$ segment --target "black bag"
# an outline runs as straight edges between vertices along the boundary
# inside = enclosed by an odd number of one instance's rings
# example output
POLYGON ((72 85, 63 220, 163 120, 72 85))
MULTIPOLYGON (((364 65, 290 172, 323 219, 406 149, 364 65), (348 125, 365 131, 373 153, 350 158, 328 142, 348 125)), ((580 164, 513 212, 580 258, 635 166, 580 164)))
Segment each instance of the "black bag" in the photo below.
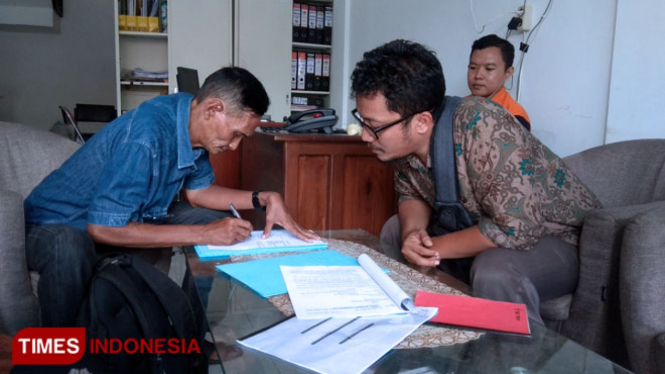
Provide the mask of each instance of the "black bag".
POLYGON ((430 155, 432 162, 432 171, 435 181, 435 208, 428 229, 429 235, 438 236, 464 229, 474 225, 472 218, 459 200, 458 193, 458 180, 457 176, 453 134, 453 119, 455 111, 462 99, 454 96, 444 97, 443 112, 439 114, 433 132, 430 148, 430 155))
POLYGON ((202 308, 192 307, 198 305, 169 277, 141 259, 127 254, 105 257, 98 262, 87 296, 82 305, 77 324, 82 327, 86 327, 86 356, 91 356, 97 361, 101 360, 113 371, 119 373, 207 373, 208 369, 203 342, 205 320, 202 308), (116 353, 104 352, 100 346, 92 347, 91 342, 125 342, 125 346, 116 353), (134 342, 155 342, 155 339, 166 339, 166 343, 158 351, 145 349, 137 351, 134 342))

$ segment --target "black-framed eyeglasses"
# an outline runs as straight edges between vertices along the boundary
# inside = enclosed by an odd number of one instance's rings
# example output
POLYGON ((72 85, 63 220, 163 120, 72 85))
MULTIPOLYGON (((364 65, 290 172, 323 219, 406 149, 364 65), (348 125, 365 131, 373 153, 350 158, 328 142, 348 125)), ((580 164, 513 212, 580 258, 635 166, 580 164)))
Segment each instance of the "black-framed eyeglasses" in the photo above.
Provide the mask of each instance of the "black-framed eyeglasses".
POLYGON ((370 135, 374 137, 374 139, 378 139, 378 134, 383 131, 402 122, 407 121, 417 113, 412 114, 401 118, 396 121, 383 125, 377 128, 373 128, 364 122, 363 118, 359 115, 357 109, 352 109, 351 113, 354 118, 359 121, 363 128, 368 131, 370 135))

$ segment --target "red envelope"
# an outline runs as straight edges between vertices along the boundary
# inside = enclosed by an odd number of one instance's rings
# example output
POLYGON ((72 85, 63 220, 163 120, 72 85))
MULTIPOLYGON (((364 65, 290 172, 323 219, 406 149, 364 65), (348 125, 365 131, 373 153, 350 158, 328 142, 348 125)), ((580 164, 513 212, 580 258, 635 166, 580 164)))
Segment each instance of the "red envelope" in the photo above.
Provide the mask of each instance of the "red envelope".
POLYGON ((440 312, 429 321, 446 324, 511 333, 530 335, 530 328, 525 304, 496 301, 472 297, 432 293, 419 290, 416 295, 415 306, 438 307, 440 312))

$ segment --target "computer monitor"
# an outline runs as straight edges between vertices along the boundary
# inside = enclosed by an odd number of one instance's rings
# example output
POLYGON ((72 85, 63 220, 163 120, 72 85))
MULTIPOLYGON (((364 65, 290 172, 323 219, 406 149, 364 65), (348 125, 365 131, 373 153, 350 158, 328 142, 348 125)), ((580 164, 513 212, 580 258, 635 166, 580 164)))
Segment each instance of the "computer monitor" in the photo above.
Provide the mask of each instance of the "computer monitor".
POLYGON ((178 92, 185 92, 194 95, 197 93, 200 87, 199 84, 198 73, 196 69, 192 69, 183 67, 177 67, 177 76, 178 92))

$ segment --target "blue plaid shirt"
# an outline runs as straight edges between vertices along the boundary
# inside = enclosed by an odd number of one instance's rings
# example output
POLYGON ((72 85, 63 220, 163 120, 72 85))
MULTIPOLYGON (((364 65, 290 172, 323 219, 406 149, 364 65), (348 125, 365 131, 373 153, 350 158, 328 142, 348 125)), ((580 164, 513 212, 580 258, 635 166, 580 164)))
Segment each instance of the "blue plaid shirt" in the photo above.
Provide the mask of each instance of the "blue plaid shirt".
POLYGON ((27 225, 63 224, 86 230, 87 223, 98 225, 122 227, 131 222, 140 222, 159 219, 167 215, 168 207, 182 187, 189 190, 206 188, 213 183, 214 178, 207 152, 203 148, 192 149, 188 129, 192 96, 185 93, 162 96, 143 103, 140 107, 125 114, 104 127, 58 169, 52 173, 34 189, 24 203, 27 225))

